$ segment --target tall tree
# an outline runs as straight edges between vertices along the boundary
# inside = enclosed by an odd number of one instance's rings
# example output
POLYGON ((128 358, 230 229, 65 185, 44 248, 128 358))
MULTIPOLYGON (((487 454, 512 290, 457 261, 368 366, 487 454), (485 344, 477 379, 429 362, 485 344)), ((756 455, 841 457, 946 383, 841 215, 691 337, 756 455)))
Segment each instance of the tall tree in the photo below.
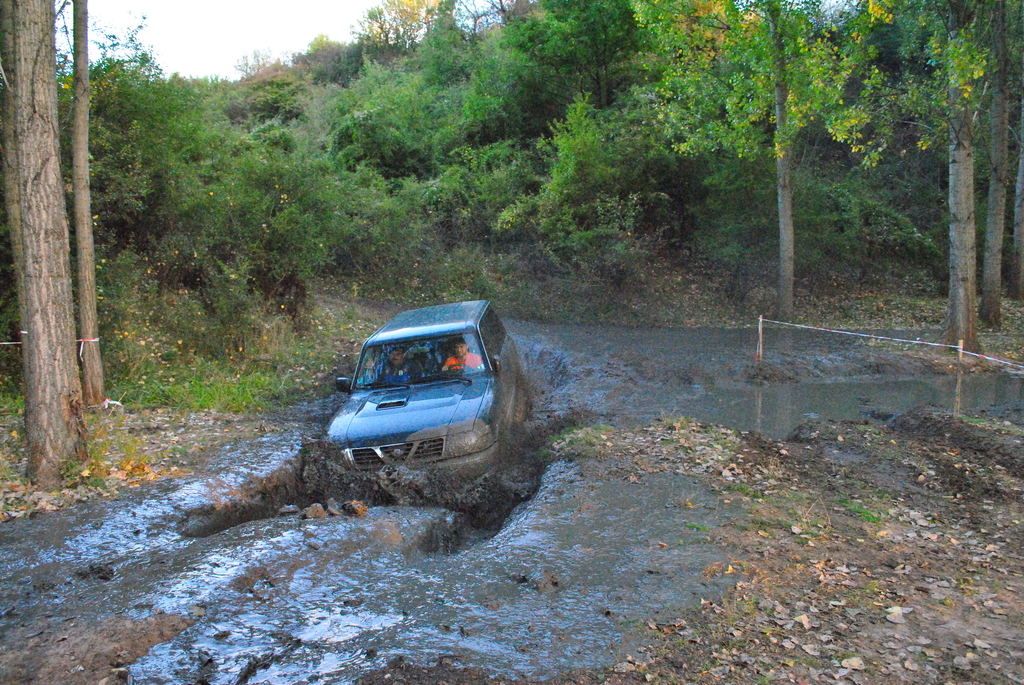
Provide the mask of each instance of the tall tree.
MULTIPOLYGON (((1010 275, 1009 297, 1018 300, 1024 299, 1024 135, 1020 135, 1018 142, 1018 164, 1015 188, 1015 194, 1013 228, 1013 254, 1010 275)), ((1022 88, 1021 103, 1021 121, 1024 121, 1024 88, 1022 88)), ((1024 23, 1024 11, 1021 16, 1024 23)), ((1024 80, 1024 72, 1022 72, 1022 80, 1024 80)))
MULTIPOLYGON (((864 43, 855 39, 841 45, 836 27, 827 19, 824 3, 814 0, 637 0, 639 16, 650 26, 671 61, 661 86, 666 116, 681 137, 677 147, 682 152, 724 148, 743 156, 769 152, 776 159, 776 187, 779 233, 778 314, 785 318, 793 317, 794 233, 790 171, 793 144, 800 129, 814 119, 823 120, 832 136, 861 150, 860 130, 867 118, 862 110, 844 103, 844 95, 855 65, 863 59, 864 43)), ((849 23, 859 20, 856 14, 848 18, 849 23)))
POLYGON ((19 282, 23 288, 21 322, 25 331, 22 348, 29 477, 42 487, 55 487, 61 482, 60 467, 63 462, 79 460, 86 454, 81 387, 77 370, 69 250, 69 230, 65 207, 58 138, 56 75, 54 28, 54 3, 50 0, 0 0, 0 56, 5 72, 4 172, 13 178, 5 180, 5 196, 12 232, 19 235, 19 282))
MULTIPOLYGON (((74 53, 74 97, 72 139, 72 180, 74 199, 74 218, 77 249, 79 334, 83 340, 98 340, 98 327, 94 245, 90 195, 89 166, 89 109, 90 93, 88 47, 88 0, 75 0, 73 17, 74 53)), ((100 404, 104 399, 104 381, 100 345, 96 342, 84 342, 81 347, 83 400, 87 406, 100 404)))
POLYGON ((992 66, 991 74, 990 145, 989 165, 990 169, 980 318, 991 327, 1000 327, 1002 319, 1001 303, 1002 291, 1002 259, 1008 178, 1007 163, 1008 149, 1008 111, 1007 74, 1009 63, 1007 41, 1006 0, 991 0, 992 39, 991 44, 992 66))
POLYGON ((966 350, 978 351, 976 300, 976 221, 974 192, 975 168, 974 149, 975 83, 984 73, 985 61, 983 52, 976 43, 975 34, 978 5, 974 0, 948 0, 943 10, 944 37, 945 41, 932 41, 933 51, 941 54, 946 94, 946 110, 949 140, 949 218, 950 264, 949 297, 943 339, 950 345, 962 340, 966 350))
POLYGON ((359 41, 364 45, 364 54, 367 58, 387 62, 408 54, 425 35, 435 16, 439 0, 383 0, 380 5, 370 8, 359 22, 359 41))
POLYGON ((550 77, 570 77, 575 81, 568 86, 578 92, 588 93, 593 105, 603 109, 613 103, 617 91, 635 81, 633 77, 638 67, 636 56, 643 42, 644 34, 638 25, 629 0, 541 0, 540 6, 543 11, 513 23, 508 27, 508 36, 512 45, 539 65, 550 70, 550 77))

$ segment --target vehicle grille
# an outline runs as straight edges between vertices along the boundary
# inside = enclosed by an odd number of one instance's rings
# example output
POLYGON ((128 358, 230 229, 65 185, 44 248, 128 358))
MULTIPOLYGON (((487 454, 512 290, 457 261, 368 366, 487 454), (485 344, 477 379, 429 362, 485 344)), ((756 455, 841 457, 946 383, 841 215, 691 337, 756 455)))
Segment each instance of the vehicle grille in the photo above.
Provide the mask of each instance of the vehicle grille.
POLYGON ((379 448, 380 452, 385 456, 388 461, 401 462, 405 460, 413 450, 414 443, 405 443, 403 444, 396 444, 383 446, 379 448))
POLYGON ((353 448, 351 452, 354 463, 359 468, 369 468, 379 466, 383 464, 381 457, 374 448, 353 448))
POLYGON ((421 441, 417 445, 414 455, 414 459, 424 460, 435 459, 441 457, 444 447, 444 437, 440 437, 421 441))
POLYGON ((363 447, 351 449, 352 460, 357 468, 364 469, 378 468, 385 464, 392 464, 405 462, 410 457, 415 460, 432 460, 442 457, 444 446, 444 437, 440 437, 420 441, 395 444, 373 447, 363 447))

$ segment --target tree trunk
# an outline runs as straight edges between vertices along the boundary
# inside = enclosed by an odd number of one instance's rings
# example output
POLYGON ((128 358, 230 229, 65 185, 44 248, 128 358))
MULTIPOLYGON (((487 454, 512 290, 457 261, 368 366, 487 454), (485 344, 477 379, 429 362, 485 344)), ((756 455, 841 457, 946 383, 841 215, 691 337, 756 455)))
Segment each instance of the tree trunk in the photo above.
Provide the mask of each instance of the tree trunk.
POLYGON ((69 237, 58 143, 53 1, 47 0, 0 0, 2 58, 7 79, 3 98, 12 100, 4 107, 10 117, 4 125, 5 171, 12 173, 15 193, 7 198, 9 218, 17 218, 18 225, 11 224, 12 231, 20 235, 20 259, 21 281, 24 287, 22 327, 26 330, 22 344, 29 478, 46 489, 61 483, 60 467, 65 463, 85 457, 85 432, 82 414, 81 390, 76 363, 69 251, 69 237))
POLYGON ((1008 120, 1007 74, 1008 62, 1006 32, 1006 15, 1005 0, 995 0, 992 7, 993 40, 992 53, 995 66, 992 83, 991 129, 990 144, 990 180, 989 184, 984 263, 980 317, 989 327, 998 328, 1001 324, 1002 266, 1002 254, 1006 211, 1008 120))
POLYGON ((794 314, 794 230, 792 212, 792 195, 790 165, 790 147, 786 127, 789 90, 786 72, 786 61, 784 41, 779 24, 781 10, 776 3, 769 6, 768 17, 774 53, 775 86, 774 90, 775 110, 775 121, 774 149, 776 157, 777 179, 777 195, 779 230, 779 258, 778 314, 781 320, 791 320, 794 314))
MULTIPOLYGON (((1011 263, 1010 280, 1008 291, 1009 297, 1016 300, 1024 300, 1024 142, 1018 144, 1018 165, 1015 189, 1015 194, 1013 228, 1013 255, 1011 263)), ((1024 121, 1024 96, 1022 98, 1022 121, 1024 121)))
MULTIPOLYGON (((3 141, 2 159, 5 205, 8 216, 9 232, 14 260, 15 282, 19 306, 19 320, 24 321, 27 315, 23 271, 23 254, 21 234, 19 229, 20 223, 20 205, 19 186, 15 179, 13 148, 8 148, 8 136, 5 135, 3 141)), ((2 41, 4 35, 10 35, 13 30, 13 22, 0 3, 0 41, 2 41)), ((5 122, 12 122, 14 100, 10 97, 0 97, 0 114, 5 122)), ((0 55, 6 55, 6 50, 0 42, 0 55)), ((8 88, 6 72, 4 72, 4 90, 8 88)), ((0 66, 4 62, 0 58, 0 66)))
POLYGON ((72 177, 74 197, 74 216, 77 251, 78 275, 78 302, 79 334, 84 341, 80 347, 82 372, 83 400, 86 406, 100 405, 104 399, 104 380, 99 342, 90 342, 98 339, 98 326, 95 269, 95 259, 90 198, 89 161, 89 101, 90 93, 88 51, 87 0, 74 0, 74 100, 72 138, 72 177))
POLYGON ((952 345, 963 339, 966 350, 979 352, 976 327, 975 297, 976 269, 976 235, 974 197, 974 162, 972 121, 973 109, 969 100, 958 86, 950 85, 949 98, 951 104, 949 156, 950 268, 949 296, 944 341, 952 345))
MULTIPOLYGON (((1024 135, 1020 135, 1018 142, 1018 166, 1015 190, 1013 237, 1014 247, 1009 290, 1009 296, 1016 300, 1024 300, 1024 135)), ((1024 122, 1024 91, 1022 91, 1021 104, 1021 121, 1024 122)), ((1022 20, 1024 20, 1024 12, 1022 12, 1022 20)))

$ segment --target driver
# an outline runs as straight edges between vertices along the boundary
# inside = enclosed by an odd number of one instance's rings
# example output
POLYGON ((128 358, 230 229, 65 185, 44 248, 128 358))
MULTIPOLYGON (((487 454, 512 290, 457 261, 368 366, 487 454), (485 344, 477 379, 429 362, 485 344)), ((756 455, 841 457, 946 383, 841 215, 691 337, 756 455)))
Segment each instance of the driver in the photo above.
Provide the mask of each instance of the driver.
POLYGON ((386 383, 406 383, 420 378, 423 374, 422 367, 414 360, 406 359, 407 348, 397 344, 389 351, 386 363, 378 381, 386 383))
POLYGON ((442 371, 452 373, 461 373, 467 370, 473 370, 483 368, 483 361, 480 355, 470 352, 466 340, 460 336, 453 341, 454 351, 452 355, 447 358, 443 365, 442 371))

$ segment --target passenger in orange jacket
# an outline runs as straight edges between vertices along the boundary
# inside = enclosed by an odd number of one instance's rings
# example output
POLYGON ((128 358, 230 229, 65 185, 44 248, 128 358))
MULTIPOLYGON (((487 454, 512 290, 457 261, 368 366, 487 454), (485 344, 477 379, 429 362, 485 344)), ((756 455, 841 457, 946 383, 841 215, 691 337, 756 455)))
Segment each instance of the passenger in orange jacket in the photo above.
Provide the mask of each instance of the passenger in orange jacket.
POLYGON ((460 337, 454 341, 454 353, 446 359, 441 370, 450 373, 462 373, 468 370, 473 370, 483 368, 483 361, 480 355, 470 352, 468 345, 464 338, 460 337))

